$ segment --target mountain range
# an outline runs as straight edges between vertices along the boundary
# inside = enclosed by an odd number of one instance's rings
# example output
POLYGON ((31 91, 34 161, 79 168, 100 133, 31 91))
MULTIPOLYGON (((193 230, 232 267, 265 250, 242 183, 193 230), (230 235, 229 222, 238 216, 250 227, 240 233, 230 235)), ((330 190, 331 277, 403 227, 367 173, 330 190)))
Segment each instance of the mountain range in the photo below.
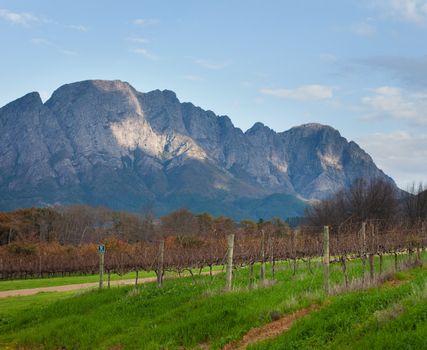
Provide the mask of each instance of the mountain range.
POLYGON ((339 189, 348 186, 356 179, 362 177, 366 179, 380 178, 395 185, 394 181, 377 167, 370 156, 355 143, 344 138, 333 127, 312 123, 295 127, 283 132, 277 132, 258 122, 245 132, 234 126, 229 117, 216 115, 190 103, 181 103, 174 92, 167 90, 141 93, 124 81, 89 80, 60 86, 44 104, 37 92, 30 93, 0 108, 0 210, 10 210, 22 207, 80 203, 136 212, 154 210, 159 216, 184 206, 195 212, 209 212, 214 215, 227 215, 237 219, 299 216, 310 202, 327 197, 339 189))

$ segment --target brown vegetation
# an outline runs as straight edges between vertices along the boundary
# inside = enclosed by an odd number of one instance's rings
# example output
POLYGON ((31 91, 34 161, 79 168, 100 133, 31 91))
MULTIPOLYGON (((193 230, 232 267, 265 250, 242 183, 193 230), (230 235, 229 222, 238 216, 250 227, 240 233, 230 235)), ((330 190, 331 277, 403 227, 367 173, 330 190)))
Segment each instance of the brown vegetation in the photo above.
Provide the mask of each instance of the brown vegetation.
POLYGON ((233 264, 237 266, 249 266, 250 276, 249 285, 253 285, 253 264, 261 262, 261 280, 265 279, 265 262, 271 262, 273 277, 277 260, 288 260, 295 270, 297 259, 304 259, 310 268, 311 259, 323 255, 322 234, 324 224, 330 227, 330 253, 341 266, 347 284, 347 261, 357 257, 372 270, 373 256, 378 255, 381 263, 383 254, 394 254, 397 259, 398 252, 407 251, 418 254, 427 244, 426 191, 409 195, 399 200, 392 186, 379 180, 369 183, 359 180, 350 189, 341 191, 331 198, 315 205, 308 212, 307 224, 292 230, 280 219, 257 223, 247 220, 237 224, 227 217, 214 218, 207 214, 196 215, 184 209, 169 214, 156 221, 150 213, 140 216, 135 214, 115 212, 104 208, 93 208, 83 205, 37 209, 25 209, 0 214, 0 278, 61 275, 73 273, 94 273, 98 271, 97 243, 106 243, 105 267, 106 273, 148 270, 161 274, 166 270, 180 272, 209 267, 211 271, 214 265, 224 264, 227 250, 226 235, 233 233, 235 237, 233 264))

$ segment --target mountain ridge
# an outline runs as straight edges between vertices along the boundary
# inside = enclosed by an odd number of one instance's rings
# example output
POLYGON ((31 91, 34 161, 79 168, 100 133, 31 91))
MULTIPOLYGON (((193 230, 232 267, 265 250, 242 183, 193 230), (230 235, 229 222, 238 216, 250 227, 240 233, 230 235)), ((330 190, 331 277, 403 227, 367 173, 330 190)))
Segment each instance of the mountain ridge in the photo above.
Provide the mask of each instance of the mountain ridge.
POLYGON ((242 210, 244 198, 261 200, 275 194, 292 197, 301 202, 293 202, 294 211, 284 201, 283 206, 288 212, 283 217, 299 215, 308 201, 325 198, 341 187, 348 186, 358 177, 383 179, 395 185, 394 181, 377 168, 371 157, 354 142, 348 141, 334 128, 316 123, 304 124, 279 133, 258 121, 245 132, 234 126, 229 116, 218 116, 212 111, 203 109, 189 102, 181 102, 172 90, 155 90, 145 93, 139 92, 125 81, 87 80, 60 86, 44 104, 37 92, 30 93, 0 108, 1 135, 0 146, 3 151, 0 155, 0 209, 14 209, 19 206, 48 205, 59 203, 83 203, 109 206, 115 209, 138 211, 143 207, 152 206, 161 214, 177 208, 168 205, 173 202, 177 206, 182 198, 201 198, 182 202, 195 211, 204 211, 203 203, 217 203, 215 214, 221 214, 221 207, 230 207, 226 214, 233 216, 233 210, 240 213, 239 217, 255 217, 253 212, 242 210))

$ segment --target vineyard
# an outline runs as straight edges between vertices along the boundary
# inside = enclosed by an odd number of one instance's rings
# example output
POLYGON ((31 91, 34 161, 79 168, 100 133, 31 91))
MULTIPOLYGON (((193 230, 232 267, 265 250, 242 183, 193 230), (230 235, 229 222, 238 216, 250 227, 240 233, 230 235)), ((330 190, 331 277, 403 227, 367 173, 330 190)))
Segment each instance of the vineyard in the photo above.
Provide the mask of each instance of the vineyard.
MULTIPOLYGON (((158 285, 162 286, 165 270, 180 274, 186 271, 192 274, 197 270, 208 269, 211 276, 214 266, 223 265, 228 271, 227 287, 231 288, 232 268, 249 267, 249 283, 251 287, 254 279, 254 264, 261 264, 260 279, 264 280, 266 263, 268 262, 274 279, 276 261, 288 261, 295 270, 297 260, 306 262, 309 268, 320 263, 319 257, 323 257, 323 264, 335 263, 340 265, 346 284, 350 283, 347 271, 347 261, 360 257, 364 267, 368 268, 373 279, 373 262, 376 255, 379 260, 379 271, 382 272, 383 255, 394 255, 396 270, 398 257, 402 253, 414 254, 416 260, 420 260, 420 254, 427 245, 427 226, 424 221, 416 225, 387 227, 380 221, 371 221, 345 224, 335 227, 313 227, 307 226, 281 233, 275 231, 273 226, 266 223, 250 234, 240 230, 212 238, 188 236, 179 237, 171 236, 157 240, 134 243, 129 243, 112 238, 105 241, 106 249, 104 267, 108 280, 111 273, 123 274, 134 270, 138 280, 138 271, 152 271, 156 273, 158 285)), ((96 244, 64 245, 57 243, 45 243, 16 242, 0 248, 0 279, 21 279, 38 277, 65 276, 75 274, 96 274, 99 270, 99 256, 96 244)))

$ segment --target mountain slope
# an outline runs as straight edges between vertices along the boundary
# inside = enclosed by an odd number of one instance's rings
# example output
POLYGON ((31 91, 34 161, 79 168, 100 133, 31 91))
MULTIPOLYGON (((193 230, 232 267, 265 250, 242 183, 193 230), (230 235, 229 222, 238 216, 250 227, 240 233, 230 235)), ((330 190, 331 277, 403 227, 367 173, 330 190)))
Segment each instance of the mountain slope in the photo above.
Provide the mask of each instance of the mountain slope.
POLYGON ((94 80, 64 85, 56 90, 48 101, 43 104, 38 93, 31 93, 0 108, 0 209, 12 209, 24 206, 37 206, 58 203, 84 203, 109 206, 115 209, 139 211, 148 206, 154 207, 160 214, 184 206, 197 211, 208 210, 216 214, 227 214, 237 218, 250 217, 254 218, 274 212, 283 217, 299 215, 307 200, 324 198, 343 186, 347 186, 357 178, 382 178, 395 184, 392 180, 376 167, 370 156, 353 142, 349 142, 331 127, 318 124, 306 124, 278 134, 259 122, 245 132, 235 127, 227 116, 219 116, 188 103, 181 103, 173 92, 169 90, 140 93, 126 82, 94 80), (282 205, 283 212, 277 209, 282 205))

